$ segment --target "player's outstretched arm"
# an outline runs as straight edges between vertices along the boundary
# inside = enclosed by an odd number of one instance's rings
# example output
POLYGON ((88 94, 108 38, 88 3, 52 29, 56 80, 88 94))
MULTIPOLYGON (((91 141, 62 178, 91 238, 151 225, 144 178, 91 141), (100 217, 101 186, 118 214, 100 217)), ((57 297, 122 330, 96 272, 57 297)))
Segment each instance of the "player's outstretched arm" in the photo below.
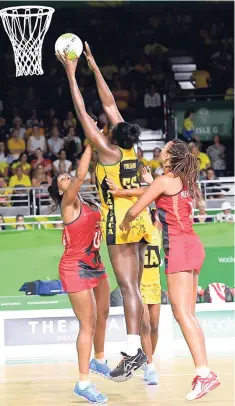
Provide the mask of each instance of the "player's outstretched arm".
POLYGON ((139 199, 137 203, 136 203, 128 210, 122 223, 119 228, 124 231, 129 231, 130 229, 130 223, 147 207, 154 201, 158 198, 158 196, 164 193, 165 189, 165 181, 164 176, 155 179, 149 187, 147 187, 144 193, 139 199))
POLYGON ((79 120, 82 126, 86 137, 99 153, 99 158, 100 156, 102 160, 102 154, 106 157, 112 155, 117 160, 120 158, 119 153, 116 148, 112 148, 106 136, 100 132, 96 125, 94 121, 89 115, 86 110, 83 98, 79 89, 77 83, 75 75, 78 59, 74 61, 69 60, 66 55, 57 53, 56 55, 57 57, 63 65, 67 74, 72 97, 76 113, 79 120))
POLYGON ((108 118, 109 122, 113 125, 115 125, 120 122, 124 121, 118 109, 114 98, 108 86, 103 77, 97 64, 96 63, 89 46, 87 42, 85 42, 85 46, 86 50, 84 53, 86 57, 89 67, 93 71, 95 78, 99 95, 105 112, 108 118))
POLYGON ((72 205, 77 197, 77 196, 84 181, 88 172, 91 158, 92 154, 92 147, 89 143, 84 153, 76 170, 75 176, 68 189, 64 194, 63 201, 63 206, 65 206, 72 205))

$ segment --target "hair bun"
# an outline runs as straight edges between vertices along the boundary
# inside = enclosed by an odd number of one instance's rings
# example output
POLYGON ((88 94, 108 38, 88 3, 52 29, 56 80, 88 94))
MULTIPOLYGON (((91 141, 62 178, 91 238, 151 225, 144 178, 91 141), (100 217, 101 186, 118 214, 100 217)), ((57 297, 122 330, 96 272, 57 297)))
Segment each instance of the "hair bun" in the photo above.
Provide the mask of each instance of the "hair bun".
POLYGON ((134 145, 139 143, 141 131, 139 126, 135 124, 130 124, 126 122, 120 122, 112 129, 113 138, 117 143, 118 146, 125 149, 129 149, 133 148, 134 145))
POLYGON ((135 124, 134 125, 130 125, 130 132, 133 137, 140 136, 140 131, 141 133, 139 125, 135 124))
POLYGON ((134 145, 139 143, 141 131, 140 132, 140 127, 136 124, 129 124, 127 128, 126 135, 125 144, 125 148, 127 149, 131 149, 134 145))

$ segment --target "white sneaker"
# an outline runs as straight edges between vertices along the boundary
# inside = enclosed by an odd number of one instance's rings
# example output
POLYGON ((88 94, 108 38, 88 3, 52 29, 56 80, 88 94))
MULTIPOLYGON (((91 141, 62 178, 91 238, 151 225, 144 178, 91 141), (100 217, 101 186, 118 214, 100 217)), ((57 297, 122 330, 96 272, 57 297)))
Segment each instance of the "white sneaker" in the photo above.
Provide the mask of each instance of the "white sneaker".
POLYGON ((216 375, 211 370, 209 374, 206 378, 202 378, 201 376, 196 376, 193 381, 192 384, 193 387, 191 392, 189 392, 186 396, 186 400, 190 401, 198 399, 204 396, 211 391, 220 385, 221 383, 216 375))
POLYGON ((149 371, 147 379, 147 384, 150 385, 157 385, 158 383, 158 379, 157 372, 154 370, 150 371, 149 371))

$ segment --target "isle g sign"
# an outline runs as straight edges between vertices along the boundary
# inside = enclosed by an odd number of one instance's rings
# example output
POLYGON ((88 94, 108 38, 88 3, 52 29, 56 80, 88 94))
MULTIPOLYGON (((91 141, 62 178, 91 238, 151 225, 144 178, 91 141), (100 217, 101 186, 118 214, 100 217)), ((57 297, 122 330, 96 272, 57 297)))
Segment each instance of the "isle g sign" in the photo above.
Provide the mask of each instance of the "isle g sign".
POLYGON ((218 134, 223 137, 232 137, 233 117, 233 102, 221 100, 222 101, 211 101, 193 102, 189 101, 177 103, 174 103, 173 106, 177 120, 177 127, 178 133, 182 133, 183 131, 184 114, 186 110, 193 109, 194 113, 193 121, 195 130, 195 134, 199 136, 201 140, 209 140, 213 139, 213 136, 218 134))

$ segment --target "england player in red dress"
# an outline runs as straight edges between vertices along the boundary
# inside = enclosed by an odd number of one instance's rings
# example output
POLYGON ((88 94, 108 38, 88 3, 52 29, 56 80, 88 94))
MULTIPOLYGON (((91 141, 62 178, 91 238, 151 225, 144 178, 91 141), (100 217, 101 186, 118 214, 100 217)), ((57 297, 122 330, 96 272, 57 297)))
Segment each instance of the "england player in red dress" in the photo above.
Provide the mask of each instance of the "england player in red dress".
MULTIPOLYGON (((198 282, 198 276, 205 257, 204 247, 192 227, 193 219, 193 199, 200 197, 200 191, 197 186, 198 166, 197 160, 190 152, 187 144, 176 139, 166 144, 161 153, 161 159, 165 174, 156 178, 148 188, 139 188, 128 192, 140 197, 139 201, 127 212, 120 228, 128 233, 131 227, 131 222, 148 206, 155 201, 162 224, 163 240, 163 245, 165 253, 165 269, 167 280, 169 296, 174 316, 179 324, 193 358, 196 369, 196 376, 193 382, 192 391, 187 394, 186 399, 191 400, 199 399, 218 386, 220 382, 218 378, 208 367, 204 335, 195 315, 195 310, 198 282)), ((115 190, 115 194, 120 193, 115 190)))
POLYGON ((110 290, 106 272, 99 254, 101 235, 100 225, 101 217, 98 205, 94 202, 90 203, 84 201, 78 194, 87 174, 92 153, 92 147, 88 144, 74 178, 67 174, 61 174, 54 177, 48 191, 56 207, 60 206, 62 218, 64 223, 63 242, 65 249, 60 262, 59 269, 60 277, 64 291, 67 292, 74 312, 79 321, 80 329, 77 341, 77 348, 79 363, 79 380, 74 389, 75 394, 93 403, 103 403, 107 402, 107 397, 95 389, 89 379, 89 366, 92 371, 109 378, 110 370, 104 358, 104 346, 106 323, 109 311, 110 290), (90 363, 91 350, 94 342, 95 357, 90 363))

